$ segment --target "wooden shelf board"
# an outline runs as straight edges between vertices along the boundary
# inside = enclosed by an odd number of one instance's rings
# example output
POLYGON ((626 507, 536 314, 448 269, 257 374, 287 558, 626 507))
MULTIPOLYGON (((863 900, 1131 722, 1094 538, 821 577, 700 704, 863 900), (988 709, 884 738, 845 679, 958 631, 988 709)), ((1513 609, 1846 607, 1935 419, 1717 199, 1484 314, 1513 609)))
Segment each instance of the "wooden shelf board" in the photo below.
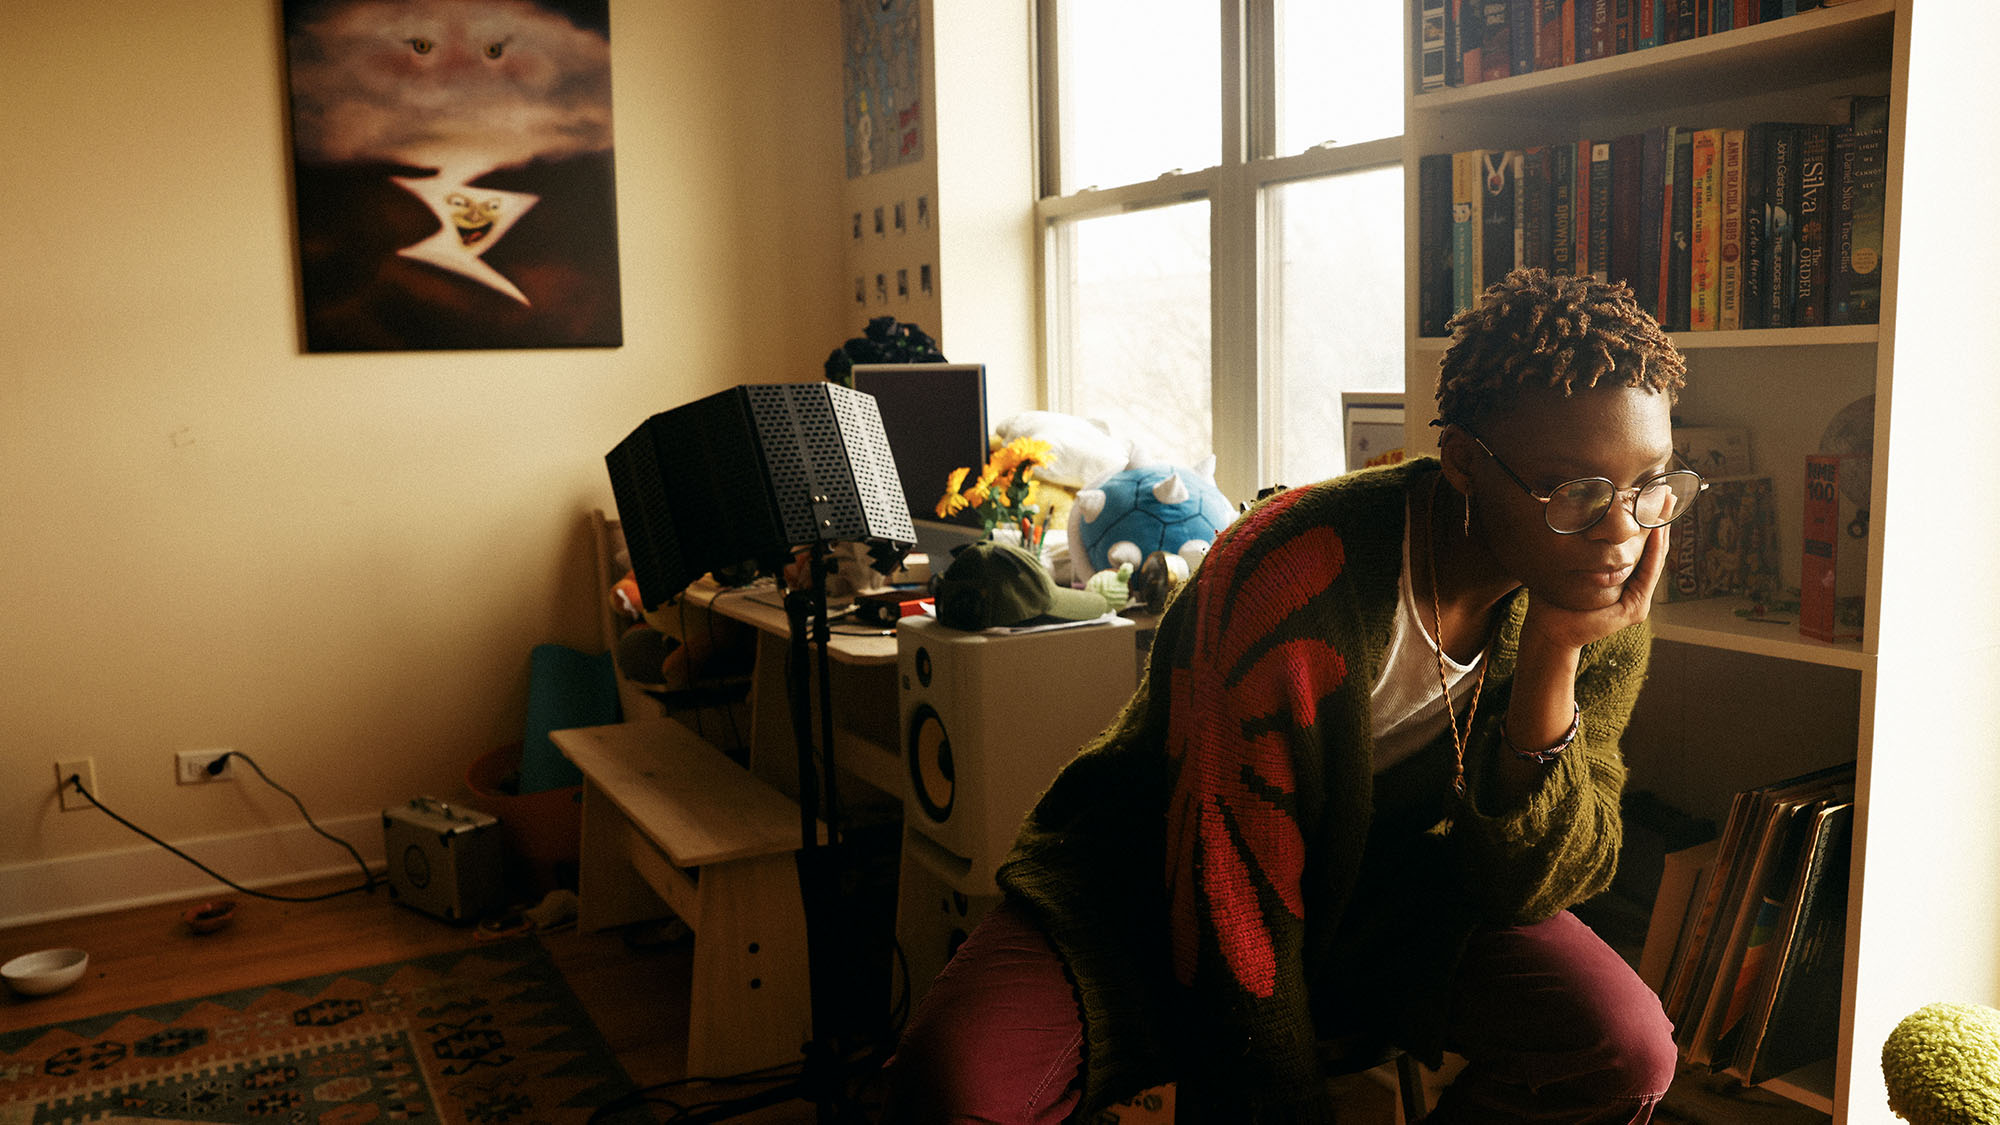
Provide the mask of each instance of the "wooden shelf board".
POLYGON ((1774 615, 1768 620, 1747 619, 1736 612, 1751 607, 1749 599, 1725 597, 1655 605, 1651 615, 1656 638, 1753 654, 1864 671, 1874 663, 1874 654, 1864 652, 1859 642, 1828 643, 1800 636, 1795 614, 1774 615))

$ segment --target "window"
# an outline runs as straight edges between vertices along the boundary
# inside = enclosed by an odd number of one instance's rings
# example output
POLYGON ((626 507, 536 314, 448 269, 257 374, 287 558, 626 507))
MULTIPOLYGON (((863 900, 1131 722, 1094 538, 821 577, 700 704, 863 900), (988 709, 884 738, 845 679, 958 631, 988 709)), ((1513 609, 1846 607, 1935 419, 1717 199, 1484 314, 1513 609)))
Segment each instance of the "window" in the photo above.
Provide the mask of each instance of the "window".
POLYGON ((1345 470, 1339 403, 1342 390, 1400 390, 1405 349, 1401 145, 1404 92, 1401 5, 1371 0, 1162 0, 1137 8, 1120 0, 1041 0, 1044 269, 1050 406, 1100 420, 1160 458, 1188 465, 1213 452, 1225 493, 1245 500, 1266 483, 1306 483, 1345 470))

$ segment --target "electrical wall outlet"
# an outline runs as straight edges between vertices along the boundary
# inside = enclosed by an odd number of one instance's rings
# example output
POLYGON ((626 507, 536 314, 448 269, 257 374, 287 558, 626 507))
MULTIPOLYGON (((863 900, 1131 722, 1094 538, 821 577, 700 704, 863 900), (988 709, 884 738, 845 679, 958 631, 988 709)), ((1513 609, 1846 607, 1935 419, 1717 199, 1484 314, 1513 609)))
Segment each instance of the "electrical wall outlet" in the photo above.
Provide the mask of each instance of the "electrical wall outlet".
POLYGON ((177 783, 184 785, 235 779, 235 761, 232 751, 227 749, 180 750, 175 754, 177 783), (225 758, 223 766, 219 772, 211 774, 208 768, 217 758, 225 758))
POLYGON ((55 768, 60 806, 63 811, 87 810, 95 807, 91 801, 70 784, 71 776, 78 777, 82 785, 94 795, 98 792, 94 777, 94 759, 86 757, 77 759, 56 761, 55 768))

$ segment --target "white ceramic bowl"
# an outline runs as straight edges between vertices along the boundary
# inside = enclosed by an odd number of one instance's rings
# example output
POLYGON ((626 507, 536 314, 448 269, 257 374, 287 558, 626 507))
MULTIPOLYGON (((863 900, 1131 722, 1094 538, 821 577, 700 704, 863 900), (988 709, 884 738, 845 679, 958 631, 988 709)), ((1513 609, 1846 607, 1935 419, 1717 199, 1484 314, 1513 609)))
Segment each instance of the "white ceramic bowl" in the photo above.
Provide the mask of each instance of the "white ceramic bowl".
POLYGON ((88 964, 88 954, 83 949, 48 949, 23 955, 0 965, 0 975, 15 992, 25 996, 45 995, 67 988, 81 978, 88 964))

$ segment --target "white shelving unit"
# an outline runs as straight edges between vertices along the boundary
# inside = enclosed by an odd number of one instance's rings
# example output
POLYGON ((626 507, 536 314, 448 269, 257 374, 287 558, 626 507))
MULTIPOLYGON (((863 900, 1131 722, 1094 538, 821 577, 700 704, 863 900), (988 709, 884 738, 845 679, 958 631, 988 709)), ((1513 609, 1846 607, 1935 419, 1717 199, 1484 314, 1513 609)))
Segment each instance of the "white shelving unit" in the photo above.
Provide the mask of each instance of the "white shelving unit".
MULTIPOLYGON (((1984 216, 1983 189, 2000 175, 2000 146, 1992 142, 2000 96, 1990 45, 2000 33, 2000 6, 1929 0, 1850 0, 1777 21, 1573 66, 1408 97, 1405 143, 1409 336, 1406 394, 1413 404, 1430 402, 1442 340, 1416 337, 1418 169, 1422 155, 1614 137, 1661 124, 1735 128, 1760 120, 1833 121, 1832 98, 1848 94, 1888 94, 1891 106, 1881 325, 1676 334, 1691 371, 1678 413, 1692 423, 1747 425, 1757 473, 1771 475, 1779 502, 1783 573, 1797 585, 1804 459, 1840 407, 1871 393, 1876 401, 1867 615, 1861 641, 1831 645, 1801 637, 1796 626, 1749 619, 1729 599, 1656 606, 1654 671, 1625 747, 1636 787, 1650 766, 1762 781, 1784 776, 1802 754, 1811 766, 1858 760, 1857 805, 1838 1057, 1765 1087, 1844 1122, 1890 1122, 1878 1050, 1897 1020, 1932 1000, 2000 1003, 2000 845, 1992 828, 2000 778, 2000 585, 1987 578, 2000 543, 2000 503, 1988 514, 1979 497, 2000 494, 2000 462, 1985 453, 2000 442, 2000 245, 1984 216)), ((1409 411, 1408 449, 1433 448, 1428 412, 1409 411)), ((1726 809, 1691 808, 1720 822, 1726 809)))

